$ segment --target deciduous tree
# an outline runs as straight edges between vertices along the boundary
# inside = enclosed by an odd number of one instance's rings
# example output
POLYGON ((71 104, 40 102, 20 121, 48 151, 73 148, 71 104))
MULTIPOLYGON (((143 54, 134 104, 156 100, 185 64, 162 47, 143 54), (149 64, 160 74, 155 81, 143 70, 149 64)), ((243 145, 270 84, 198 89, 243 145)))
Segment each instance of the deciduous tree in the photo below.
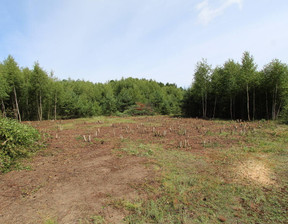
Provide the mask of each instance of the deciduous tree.
POLYGON ((251 120, 250 115, 250 104, 249 89, 252 82, 256 73, 257 65, 255 64, 253 56, 251 56, 249 52, 245 51, 243 54, 241 66, 241 70, 240 77, 242 86, 245 88, 246 92, 246 99, 247 113, 247 117, 249 121, 251 120))

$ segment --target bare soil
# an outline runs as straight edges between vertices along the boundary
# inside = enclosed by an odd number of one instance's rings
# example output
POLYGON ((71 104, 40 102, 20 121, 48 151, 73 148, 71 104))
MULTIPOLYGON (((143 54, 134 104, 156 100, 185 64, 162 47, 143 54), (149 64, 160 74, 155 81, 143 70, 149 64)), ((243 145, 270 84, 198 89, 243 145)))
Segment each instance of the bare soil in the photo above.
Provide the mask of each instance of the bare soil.
MULTIPOLYGON (((164 148, 189 151, 192 153, 209 154, 208 145, 223 145, 223 147, 229 147, 242 138, 239 132, 254 128, 246 124, 234 123, 226 126, 216 122, 194 119, 188 119, 161 117, 139 117, 123 123, 99 121, 79 120, 30 122, 43 133, 49 133, 47 141, 48 145, 46 150, 40 152, 27 162, 33 170, 12 171, 6 174, 0 175, 0 223, 10 224, 25 223, 45 223, 45 220, 54 219, 59 223, 89 223, 91 216, 99 215, 103 217, 110 223, 119 223, 126 216, 125 212, 115 208, 112 202, 118 199, 132 199, 145 197, 144 193, 137 190, 135 186, 154 179, 158 172, 148 165, 150 161, 146 157, 127 156, 121 156, 113 151, 125 146, 125 140, 154 144, 161 144, 164 148), (225 138, 224 133, 236 132, 237 136, 234 140, 225 138)), ((244 166, 241 172, 248 173, 255 170, 255 164, 244 166)), ((259 181, 268 182, 267 178, 254 177, 259 181)), ((257 173, 265 168, 256 164, 258 168, 257 173)))
POLYGON ((240 163, 235 170, 235 174, 236 172, 241 179, 241 177, 255 184, 266 185, 276 185, 276 182, 273 176, 273 172, 267 167, 266 163, 263 162, 258 160, 249 160, 244 163, 240 163))

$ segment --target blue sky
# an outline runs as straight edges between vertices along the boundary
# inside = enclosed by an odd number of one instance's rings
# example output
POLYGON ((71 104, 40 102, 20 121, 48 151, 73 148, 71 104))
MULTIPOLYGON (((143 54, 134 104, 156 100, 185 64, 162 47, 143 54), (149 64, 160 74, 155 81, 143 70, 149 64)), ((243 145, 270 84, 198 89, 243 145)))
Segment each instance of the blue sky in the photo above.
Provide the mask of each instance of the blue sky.
POLYGON ((3 61, 9 54, 13 56, 21 67, 32 67, 36 60, 47 72, 54 71, 55 76, 61 79, 82 79, 94 82, 102 82, 123 77, 145 78, 163 82, 175 83, 179 86, 186 87, 191 85, 196 63, 205 57, 213 67, 223 64, 229 58, 240 61, 244 51, 249 51, 254 57, 260 69, 274 58, 279 58, 283 63, 288 63, 288 0, 156 0, 64 0, 51 0, 47 1, 33 0, 0 0, 0 60, 3 61))

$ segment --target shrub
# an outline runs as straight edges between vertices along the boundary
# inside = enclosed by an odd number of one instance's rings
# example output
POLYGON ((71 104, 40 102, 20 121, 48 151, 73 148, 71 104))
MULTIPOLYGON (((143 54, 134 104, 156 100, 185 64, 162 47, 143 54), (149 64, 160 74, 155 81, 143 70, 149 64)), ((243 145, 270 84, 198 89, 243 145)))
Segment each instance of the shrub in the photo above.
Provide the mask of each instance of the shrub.
POLYGON ((37 147, 37 143, 40 138, 39 132, 34 128, 30 126, 22 124, 15 120, 4 118, 0 118, 0 172, 7 172, 13 163, 14 165, 15 160, 19 158, 28 156, 31 152, 35 152, 39 147, 37 147))
POLYGON ((130 109, 125 110, 124 113, 125 114, 129 115, 134 116, 155 115, 155 113, 153 109, 149 106, 145 104, 141 103, 135 103, 137 104, 130 107, 128 108, 130 109))

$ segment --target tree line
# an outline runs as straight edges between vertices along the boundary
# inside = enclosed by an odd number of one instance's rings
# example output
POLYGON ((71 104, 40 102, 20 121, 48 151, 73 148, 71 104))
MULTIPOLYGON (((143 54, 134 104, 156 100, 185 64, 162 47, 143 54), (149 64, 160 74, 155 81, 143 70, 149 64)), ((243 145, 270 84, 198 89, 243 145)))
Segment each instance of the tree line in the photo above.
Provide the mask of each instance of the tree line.
POLYGON ((252 55, 248 52, 244 52, 240 63, 230 59, 220 66, 213 68, 204 58, 197 63, 194 73, 194 77, 191 87, 187 89, 180 88, 173 84, 165 84, 151 80, 131 78, 109 81, 105 83, 96 83, 80 80, 59 80, 52 72, 48 73, 36 62, 31 69, 27 67, 21 69, 12 56, 8 56, 0 65, 0 94, 1 116, 23 120, 65 119, 103 115, 146 114, 180 115, 193 117, 252 120, 257 119, 277 119, 281 116, 288 121, 288 66, 277 59, 273 60, 259 71, 252 55))
POLYGON ((181 114, 181 103, 183 98, 184 92, 183 88, 179 88, 174 84, 164 84, 151 80, 130 78, 118 80, 112 80, 106 83, 94 83, 87 81, 79 80, 75 81, 70 79, 66 80, 60 80, 56 78, 52 72, 48 73, 36 62, 32 69, 20 67, 12 56, 8 56, 0 65, 0 99, 2 116, 15 118, 19 120, 35 120, 76 118, 103 115, 120 115, 126 112, 136 111, 149 112, 149 114, 181 114))
POLYGON ((197 63, 194 74, 194 80, 192 85, 185 93, 182 107, 184 115, 195 117, 211 118, 236 119, 250 120, 259 119, 277 119, 281 116, 287 120, 288 102, 288 66, 276 58, 264 66, 261 70, 257 70, 257 66, 252 55, 248 52, 244 52, 240 63, 230 59, 226 61, 223 65, 214 68, 204 59, 197 63))

